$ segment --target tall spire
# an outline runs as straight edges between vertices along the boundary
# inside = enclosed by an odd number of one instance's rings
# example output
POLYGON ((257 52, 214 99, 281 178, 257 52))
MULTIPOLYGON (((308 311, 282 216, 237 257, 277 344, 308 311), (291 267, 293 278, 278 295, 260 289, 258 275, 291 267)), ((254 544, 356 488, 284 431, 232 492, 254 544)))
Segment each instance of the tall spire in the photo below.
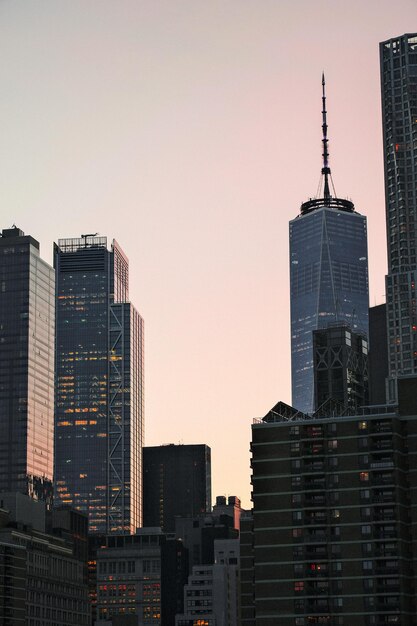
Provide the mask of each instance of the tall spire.
POLYGON ((328 162, 329 155, 328 151, 327 124, 326 98, 325 87, 325 77, 323 71, 322 78, 322 123, 323 137, 322 141, 323 145, 323 160, 322 175, 324 175, 324 199, 328 201, 331 197, 329 185, 329 178, 331 171, 328 162))
POLYGON ((302 203, 301 208, 301 214, 304 215, 316 209, 324 207, 351 212, 354 212, 354 204, 349 200, 337 198, 336 193, 331 176, 331 170, 329 166, 328 140, 327 133, 328 128, 327 123, 326 97, 325 86, 325 77, 323 71, 322 76, 322 126, 323 136, 322 140, 323 146, 323 166, 321 170, 321 175, 318 190, 315 198, 311 198, 307 201, 302 203), (333 197, 330 191, 330 183, 333 191, 333 197), (323 195, 321 195, 321 189, 323 183, 323 195))

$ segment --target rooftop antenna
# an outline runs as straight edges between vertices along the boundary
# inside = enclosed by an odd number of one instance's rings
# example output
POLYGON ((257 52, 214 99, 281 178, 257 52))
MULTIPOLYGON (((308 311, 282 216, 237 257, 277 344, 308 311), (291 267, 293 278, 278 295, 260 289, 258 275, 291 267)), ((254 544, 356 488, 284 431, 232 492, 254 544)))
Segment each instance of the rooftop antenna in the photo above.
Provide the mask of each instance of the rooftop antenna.
POLYGON ((324 191, 323 196, 325 200, 329 200, 331 197, 329 186, 329 176, 331 175, 331 171, 329 165, 329 160, 327 130, 328 129, 327 122, 326 100, 325 85, 325 77, 323 71, 322 76, 322 123, 323 137, 322 141, 323 145, 323 161, 322 174, 324 177, 324 191))
POLYGON ((84 239, 84 246, 87 247, 87 239, 90 238, 95 237, 99 234, 97 233, 90 233, 88 234, 81 234, 81 238, 84 239))

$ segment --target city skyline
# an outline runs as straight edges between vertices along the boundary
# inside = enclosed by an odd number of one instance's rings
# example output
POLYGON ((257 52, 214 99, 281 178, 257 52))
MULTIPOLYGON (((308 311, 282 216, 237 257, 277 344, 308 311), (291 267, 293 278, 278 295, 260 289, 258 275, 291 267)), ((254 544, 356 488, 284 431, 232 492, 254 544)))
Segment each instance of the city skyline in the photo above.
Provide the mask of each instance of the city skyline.
POLYGON ((315 187, 320 145, 319 111, 315 105, 320 94, 320 72, 325 69, 328 83, 331 164, 339 197, 349 192, 358 210, 368 218, 371 304, 383 302, 386 267, 378 42, 415 30, 415 2, 339 5, 302 2, 291 8, 268 2, 255 6, 239 2, 207 6, 204 2, 150 5, 125 2, 116 9, 107 1, 84 8, 81 2, 58 6, 48 1, 36 9, 23 3, 0 3, 0 52, 8 61, 0 71, 7 95, 0 104, 1 155, 0 182, 4 228, 14 223, 40 241, 45 259, 52 261, 52 240, 91 231, 116 237, 128 254, 135 279, 131 295, 147 322, 146 375, 146 445, 183 441, 210 445, 213 451, 213 493, 235 493, 249 506, 249 458, 250 422, 280 398, 290 400, 290 346, 287 223, 315 187), (322 29, 324 14, 327 18, 326 34, 310 45, 312 31, 322 29), (231 445, 235 451, 235 463, 229 463, 231 445))

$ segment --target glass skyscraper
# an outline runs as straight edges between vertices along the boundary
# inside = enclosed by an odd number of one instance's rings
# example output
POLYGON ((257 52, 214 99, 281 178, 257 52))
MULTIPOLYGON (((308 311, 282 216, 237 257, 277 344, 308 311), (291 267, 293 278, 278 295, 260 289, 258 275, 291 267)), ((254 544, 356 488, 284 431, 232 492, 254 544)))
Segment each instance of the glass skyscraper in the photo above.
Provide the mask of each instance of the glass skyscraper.
POLYGON ((381 79, 386 210, 388 255, 388 273, 386 280, 388 337, 389 383, 388 401, 396 401, 396 377, 417 374, 417 321, 416 298, 417 270, 417 52, 417 32, 390 39, 380 44, 381 79))
POLYGON ((292 403, 295 408, 305 413, 312 413, 314 408, 313 331, 343 322, 347 322, 352 330, 368 336, 368 267, 366 218, 355 211, 352 202, 331 196, 329 186, 330 169, 328 165, 326 109, 323 78, 323 150, 324 164, 322 170, 324 181, 323 196, 303 203, 300 214, 290 222, 291 349, 292 363, 292 403))
POLYGON ((55 421, 55 499, 60 503, 69 504, 87 513, 89 518, 89 532, 102 534, 135 532, 142 522, 142 454, 144 423, 143 404, 143 320, 128 299, 128 260, 116 242, 108 250, 106 237, 86 235, 78 239, 62 239, 55 246, 54 262, 56 271, 56 372, 55 421))
POLYGON ((20 229, 14 227, 2 231, 0 242, 0 491, 21 492, 36 498, 52 502, 53 456, 54 355, 55 280, 53 268, 40 258, 38 242, 30 236, 25 236, 20 229))

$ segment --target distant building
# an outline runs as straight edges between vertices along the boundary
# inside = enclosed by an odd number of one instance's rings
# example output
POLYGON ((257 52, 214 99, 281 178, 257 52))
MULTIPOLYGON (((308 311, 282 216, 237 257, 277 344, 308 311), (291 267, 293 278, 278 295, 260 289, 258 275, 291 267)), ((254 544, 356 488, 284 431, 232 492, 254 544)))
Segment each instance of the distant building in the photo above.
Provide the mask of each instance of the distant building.
POLYGON ((27 554, 24 547, 16 544, 0 541, 0 623, 4 626, 23 626, 28 623, 26 620, 26 597, 27 575, 27 554))
POLYGON ((241 626, 255 626, 255 582, 254 559, 254 545, 253 516, 252 512, 244 511, 241 516, 240 545, 240 604, 241 626))
POLYGON ((413 32, 380 43, 380 55, 384 157, 386 215, 388 252, 388 272, 386 283, 389 351, 389 376, 388 401, 396 402, 396 378, 417 373, 417 315, 416 302, 417 268, 417 96, 417 33, 413 32))
POLYGON ((20 229, 13 227, 2 231, 0 239, 0 410, 0 491, 12 492, 17 491, 37 499, 42 499, 52 503, 53 453, 54 358, 55 278, 53 268, 40 258, 38 242, 30 236, 25 236, 20 229))
MULTIPOLYGON (((90 611, 86 578, 86 561, 79 558, 73 542, 69 536, 65 538, 45 531, 45 502, 33 502, 26 496, 15 494, 16 499, 13 505, 13 495, 9 494, 3 502, 0 511, 0 617, 5 618, 0 621, 5 626, 17 626, 22 623, 28 626, 85 626, 90 626, 90 611), (22 501, 25 497, 27 501, 27 508, 22 501)), ((85 530, 87 526, 85 518, 85 530)))
POLYGON ((180 516, 192 516, 211 511, 211 451, 209 447, 203 444, 193 445, 171 445, 144 447, 143 452, 144 517, 143 522, 145 527, 159 526, 166 532, 175 532, 175 517, 180 516))
POLYGON ((184 611, 184 597, 183 592, 184 586, 187 582, 189 572, 188 567, 188 551, 182 542, 170 536, 168 536, 162 546, 161 577, 161 596, 162 622, 163 626, 175 626, 175 615, 184 611))
POLYGON ((385 404, 386 400, 386 382, 388 375, 388 345, 387 330, 386 303, 369 308, 369 356, 368 360, 369 382, 369 404, 374 405, 385 404))
POLYGON ((78 239, 62 239, 55 245, 56 293, 56 389, 55 424, 55 505, 66 504, 88 513, 90 533, 104 534, 115 533, 133 533, 142 523, 142 454, 144 419, 143 366, 143 320, 128 299, 128 260, 116 241, 108 250, 106 237, 86 235, 78 239))
POLYGON ((158 528, 144 528, 138 530, 136 534, 128 536, 108 536, 103 547, 97 551, 97 626, 131 624, 135 626, 174 626, 176 612, 183 609, 183 588, 187 578, 187 558, 183 545, 174 539, 167 539, 166 535, 158 528))
POLYGON ((159 528, 140 529, 135 535, 108 537, 104 548, 97 550, 97 626, 107 624, 109 620, 117 616, 127 615, 135 616, 134 624, 138 626, 162 626, 161 615, 161 561, 162 557, 161 546, 165 537, 159 528))
POLYGON ((194 626, 198 625, 215 626, 239 626, 239 539, 230 540, 215 540, 215 563, 211 565, 204 565, 195 566, 184 588, 184 613, 176 616, 175 626, 194 626))
POLYGON ((368 342, 365 336, 351 331, 350 327, 346 324, 336 324, 313 332, 315 410, 319 409, 324 403, 331 399, 336 401, 346 408, 355 409, 368 404, 368 342))
MULTIPOLYGON (((282 403, 278 403, 265 417, 252 426, 253 544, 255 622, 251 621, 250 609, 245 608, 245 625, 250 626, 303 626, 321 624, 366 626, 388 624, 410 626, 415 623, 416 610, 414 601, 416 590, 411 555, 415 541, 417 478, 417 379, 400 379, 399 406, 369 407, 354 414, 309 417, 282 403)), ((247 541, 245 568, 250 576, 250 541, 247 541)), ((246 585, 247 608, 251 602, 246 585)))
POLYGON ((213 515, 217 517, 222 515, 226 515, 230 516, 233 520, 233 527, 238 530, 240 530, 240 518, 242 513, 241 502, 239 498, 235 496, 229 496, 226 501, 226 496, 216 496, 216 503, 213 507, 213 515))
POLYGON ((346 322, 353 331, 368 336, 368 263, 366 218, 355 211, 353 202, 331 196, 330 187, 331 178, 328 157, 327 120, 323 77, 323 186, 322 195, 303 203, 299 215, 290 222, 290 267, 291 311, 292 406, 305 413, 312 413, 314 409, 314 374, 313 331, 325 328, 331 324, 346 322))
POLYGON ((208 513, 190 517, 176 517, 175 537, 180 540, 188 551, 189 559, 189 572, 196 565, 214 564, 215 560, 215 551, 214 546, 216 540, 225 540, 238 538, 239 534, 239 530, 234 527, 234 512, 233 510, 228 514, 223 512, 217 513, 208 513))

